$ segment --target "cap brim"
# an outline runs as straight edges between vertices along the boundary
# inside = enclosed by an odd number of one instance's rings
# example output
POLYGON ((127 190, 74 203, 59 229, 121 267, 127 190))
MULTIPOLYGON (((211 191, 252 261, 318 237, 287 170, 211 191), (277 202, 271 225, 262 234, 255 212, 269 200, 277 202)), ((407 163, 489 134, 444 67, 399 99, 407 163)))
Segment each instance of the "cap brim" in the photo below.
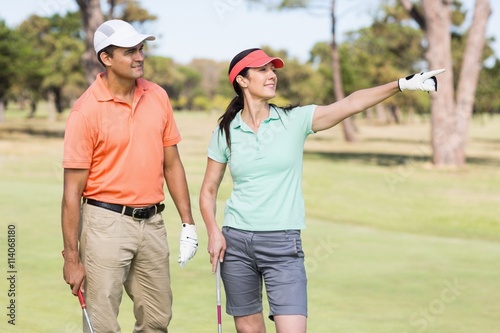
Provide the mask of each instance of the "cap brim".
POLYGON ((275 68, 280 68, 284 67, 284 63, 282 59, 275 57, 263 57, 265 58, 260 58, 246 65, 248 66, 245 67, 248 67, 252 68, 264 66, 271 62, 272 62, 275 68))

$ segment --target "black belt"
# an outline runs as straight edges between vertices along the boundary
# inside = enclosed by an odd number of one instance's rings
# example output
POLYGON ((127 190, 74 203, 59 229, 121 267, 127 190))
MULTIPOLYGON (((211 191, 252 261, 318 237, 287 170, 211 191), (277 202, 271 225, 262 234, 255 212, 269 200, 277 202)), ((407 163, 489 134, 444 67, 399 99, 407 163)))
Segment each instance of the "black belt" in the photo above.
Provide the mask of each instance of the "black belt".
POLYGON ((98 201, 93 199, 84 198, 83 202, 88 204, 106 209, 129 216, 136 220, 141 220, 148 219, 153 216, 164 211, 165 205, 160 203, 153 205, 145 207, 133 207, 107 203, 98 201))

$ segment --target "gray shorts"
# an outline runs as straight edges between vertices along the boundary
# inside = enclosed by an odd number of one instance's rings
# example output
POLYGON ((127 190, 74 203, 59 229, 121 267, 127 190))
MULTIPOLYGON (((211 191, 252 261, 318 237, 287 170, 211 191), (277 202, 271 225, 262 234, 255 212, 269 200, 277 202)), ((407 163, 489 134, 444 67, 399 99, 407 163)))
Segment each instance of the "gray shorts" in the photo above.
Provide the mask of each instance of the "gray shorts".
POLYGON ((274 315, 302 315, 307 316, 307 281, 304 263, 304 256, 299 230, 295 230, 264 232, 252 232, 227 227, 223 227, 222 232, 226 240, 227 249, 220 269, 226 295, 226 312, 233 316, 243 316, 263 312, 262 301, 262 281, 264 281, 270 308, 269 318, 273 320, 274 315))

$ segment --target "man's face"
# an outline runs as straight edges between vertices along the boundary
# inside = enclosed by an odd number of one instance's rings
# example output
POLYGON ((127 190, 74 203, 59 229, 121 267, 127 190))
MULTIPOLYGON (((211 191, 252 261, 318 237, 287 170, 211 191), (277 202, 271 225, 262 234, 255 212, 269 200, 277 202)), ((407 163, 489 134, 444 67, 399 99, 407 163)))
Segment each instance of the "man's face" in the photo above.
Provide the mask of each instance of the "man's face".
POLYGON ((125 48, 119 47, 115 49, 112 56, 108 56, 103 59, 107 65, 107 69, 113 72, 117 76, 130 79, 136 79, 142 77, 144 74, 143 64, 144 62, 144 54, 143 50, 144 46, 144 43, 141 43, 133 47, 125 48))

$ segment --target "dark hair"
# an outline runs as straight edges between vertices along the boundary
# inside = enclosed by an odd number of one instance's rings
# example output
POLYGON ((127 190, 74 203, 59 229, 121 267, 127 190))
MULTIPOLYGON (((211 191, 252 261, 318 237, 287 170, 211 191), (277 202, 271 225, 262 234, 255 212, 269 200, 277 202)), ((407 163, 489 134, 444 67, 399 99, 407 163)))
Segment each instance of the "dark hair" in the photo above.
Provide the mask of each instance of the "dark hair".
MULTIPOLYGON (((224 133, 226 137, 226 142, 230 150, 231 145, 230 132, 230 124, 234 119, 239 111, 244 108, 244 103, 243 94, 240 86, 235 79, 233 83, 233 88, 236 93, 236 97, 234 97, 227 107, 223 115, 219 119, 219 126, 220 134, 224 133)), ((261 50, 258 48, 253 48, 242 51, 235 56, 230 63, 228 71, 228 75, 236 64, 244 58, 249 54, 257 50, 261 50)), ((246 67, 237 74, 246 77, 250 68, 246 67)), ((282 107, 286 113, 297 105, 290 105, 286 107, 282 107)), ((269 105, 276 107, 276 105, 271 104, 269 105)))
POLYGON ((101 53, 105 53, 109 55, 112 59, 114 52, 118 47, 114 45, 109 45, 98 52, 97 57, 98 61, 105 67, 106 67, 104 63, 102 61, 100 57, 101 53))

